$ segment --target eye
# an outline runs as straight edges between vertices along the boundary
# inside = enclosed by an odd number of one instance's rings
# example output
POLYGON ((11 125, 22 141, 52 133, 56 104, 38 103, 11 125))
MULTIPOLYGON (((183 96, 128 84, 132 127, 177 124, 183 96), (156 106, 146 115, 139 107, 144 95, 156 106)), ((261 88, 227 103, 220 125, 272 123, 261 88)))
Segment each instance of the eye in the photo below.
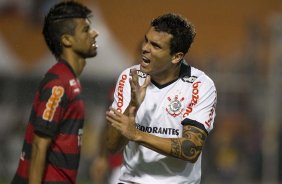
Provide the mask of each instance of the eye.
POLYGON ((83 32, 89 32, 90 28, 89 26, 85 26, 83 29, 83 32))
POLYGON ((160 49, 161 48, 160 45, 154 42, 151 43, 154 48, 160 49))

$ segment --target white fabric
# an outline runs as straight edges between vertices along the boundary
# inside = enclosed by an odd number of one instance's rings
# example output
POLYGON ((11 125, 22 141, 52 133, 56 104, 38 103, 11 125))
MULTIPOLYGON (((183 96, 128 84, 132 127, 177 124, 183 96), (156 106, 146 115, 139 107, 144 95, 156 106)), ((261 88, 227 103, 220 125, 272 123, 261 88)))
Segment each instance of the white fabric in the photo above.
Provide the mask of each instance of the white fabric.
MULTIPOLYGON (((137 127, 141 130, 160 137, 167 138, 175 138, 182 137, 182 121, 187 118, 203 124, 207 132, 210 132, 213 128, 215 114, 216 90, 213 81, 203 72, 195 68, 191 67, 191 76, 182 76, 176 81, 162 88, 157 87, 151 83, 147 89, 145 99, 138 110, 136 119, 137 127)), ((169 184, 174 183, 178 184, 185 183, 200 183, 201 173, 201 154, 198 160, 194 164, 178 159, 160 154, 134 142, 129 142, 124 151, 124 163, 121 172, 120 181, 125 183, 158 184, 169 184)), ((117 83, 114 95, 114 101, 112 106, 122 112, 124 112, 128 105, 130 100, 130 89, 129 78, 130 68, 127 68, 120 76, 117 83)), ((143 84, 145 79, 146 74, 139 72, 139 84, 143 84)), ((140 70, 140 65, 132 66, 138 70, 140 70)))

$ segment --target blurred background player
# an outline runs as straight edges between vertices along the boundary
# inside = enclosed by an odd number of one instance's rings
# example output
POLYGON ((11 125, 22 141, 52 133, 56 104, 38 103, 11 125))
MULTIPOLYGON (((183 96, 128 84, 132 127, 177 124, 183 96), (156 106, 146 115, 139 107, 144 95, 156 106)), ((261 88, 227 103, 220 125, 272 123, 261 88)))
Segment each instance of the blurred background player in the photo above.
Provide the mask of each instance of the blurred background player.
POLYGON ((99 34, 90 27, 90 20, 91 10, 79 3, 72 1, 64 1, 52 7, 45 18, 43 32, 44 37, 47 44, 57 61, 48 71, 41 82, 35 96, 29 121, 27 125, 25 137, 19 163, 18 168, 12 182, 14 184, 23 184, 27 183, 31 184, 48 183, 75 183, 79 164, 81 145, 81 139, 83 132, 83 125, 85 113, 84 107, 84 103, 81 97, 81 86, 78 78, 82 72, 86 64, 86 59, 97 55, 97 47, 95 39, 99 34))
MULTIPOLYGON (((99 139, 98 153, 94 156, 94 160, 90 168, 90 174, 93 181, 98 184, 102 183, 113 184, 117 184, 121 166, 122 166, 123 159, 122 152, 117 153, 113 154, 107 152, 105 136, 104 136, 106 132, 104 127, 102 127, 102 131, 100 132, 99 139)), ((108 104, 107 108, 111 104, 114 99, 113 94, 114 96, 114 89, 116 88, 112 87, 110 91, 108 97, 108 104)), ((105 121, 106 123, 106 118, 105 121)))

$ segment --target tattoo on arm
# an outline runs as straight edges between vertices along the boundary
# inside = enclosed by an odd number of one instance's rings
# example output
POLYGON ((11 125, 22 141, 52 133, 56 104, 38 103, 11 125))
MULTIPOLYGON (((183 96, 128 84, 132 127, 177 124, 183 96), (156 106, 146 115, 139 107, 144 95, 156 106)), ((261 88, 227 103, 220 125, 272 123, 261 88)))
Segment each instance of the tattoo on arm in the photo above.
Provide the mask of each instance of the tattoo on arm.
POLYGON ((180 138, 172 138, 171 141, 171 154, 176 157, 186 159, 184 160, 196 161, 202 150, 203 145, 205 140, 207 136, 206 132, 198 128, 193 126, 188 125, 183 127, 183 138, 179 139, 180 138))

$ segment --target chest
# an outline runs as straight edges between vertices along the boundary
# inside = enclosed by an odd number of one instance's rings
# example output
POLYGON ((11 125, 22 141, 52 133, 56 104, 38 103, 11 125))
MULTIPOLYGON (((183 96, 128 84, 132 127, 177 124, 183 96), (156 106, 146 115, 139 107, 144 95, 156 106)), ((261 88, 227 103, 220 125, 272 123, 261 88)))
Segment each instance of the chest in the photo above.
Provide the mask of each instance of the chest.
POLYGON ((183 115, 188 104, 191 102, 193 89, 192 85, 188 84, 184 84, 184 83, 180 81, 176 81, 176 82, 164 88, 160 89, 153 85, 150 85, 147 89, 145 98, 138 111, 137 115, 137 119, 138 123, 144 126, 161 126, 165 127, 178 129, 182 128, 181 122, 183 119, 183 115))

